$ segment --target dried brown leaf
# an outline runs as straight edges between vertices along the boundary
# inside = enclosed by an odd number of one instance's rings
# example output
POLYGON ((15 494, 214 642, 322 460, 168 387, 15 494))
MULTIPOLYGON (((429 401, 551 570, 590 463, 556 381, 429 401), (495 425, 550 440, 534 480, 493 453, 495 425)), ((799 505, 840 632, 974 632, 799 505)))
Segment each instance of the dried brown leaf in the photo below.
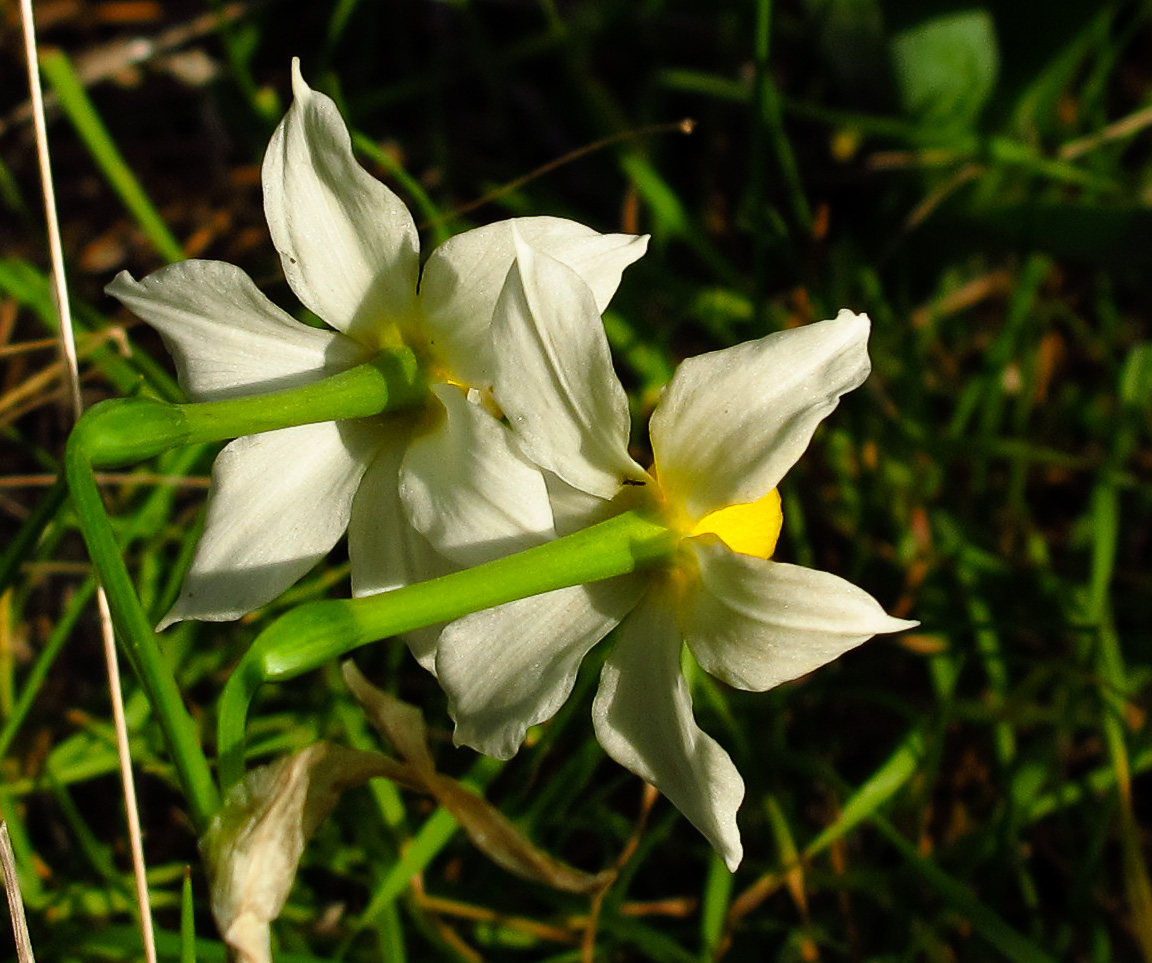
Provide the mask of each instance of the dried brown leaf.
POLYGON ((235 951, 237 963, 271 963, 270 924, 279 914, 290 892, 305 844, 345 790, 375 777, 385 777, 411 787, 417 784, 410 767, 377 753, 362 752, 321 742, 249 773, 228 795, 200 844, 210 878, 212 911, 225 942, 235 951))
POLYGON ((455 817, 474 845, 494 862, 506 870, 527 880, 541 883, 566 892, 589 894, 605 888, 616 876, 612 869, 594 875, 583 872, 553 857, 533 844, 526 835, 485 799, 452 778, 436 772, 427 740, 427 728, 419 710, 372 686, 350 660, 343 667, 345 681, 375 726, 380 730, 423 781, 425 790, 455 817))

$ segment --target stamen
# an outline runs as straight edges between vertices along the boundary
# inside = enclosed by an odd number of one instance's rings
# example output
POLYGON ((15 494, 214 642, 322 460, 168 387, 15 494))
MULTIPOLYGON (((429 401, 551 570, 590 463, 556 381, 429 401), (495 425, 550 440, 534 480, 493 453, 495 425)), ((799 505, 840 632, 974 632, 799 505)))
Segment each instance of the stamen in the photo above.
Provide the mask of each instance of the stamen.
POLYGON ((689 537, 711 534, 716 535, 734 552, 764 559, 772 557, 782 526, 783 519, 780 494, 774 489, 754 503, 729 506, 711 513, 701 519, 689 533, 689 537))

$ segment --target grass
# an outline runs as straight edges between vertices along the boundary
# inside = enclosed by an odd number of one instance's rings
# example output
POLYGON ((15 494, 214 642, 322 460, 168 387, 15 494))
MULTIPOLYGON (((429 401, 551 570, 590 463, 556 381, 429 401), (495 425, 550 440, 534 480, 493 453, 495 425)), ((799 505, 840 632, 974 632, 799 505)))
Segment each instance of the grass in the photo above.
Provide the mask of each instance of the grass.
MULTIPOLYGON (((600 752, 588 721, 599 658, 591 657, 568 704, 505 766, 451 747, 442 695, 399 645, 379 644, 358 659, 375 680, 425 708, 443 770, 468 778, 545 849, 594 872, 634 847, 589 934, 590 901, 524 883, 485 862, 444 813, 382 781, 346 796, 312 842, 276 936, 281 961, 330 960, 765 960, 1152 960, 1147 829, 1152 616, 1152 289, 1149 12, 1142 3, 1051 0, 1041 18, 1010 2, 956 12, 951 4, 820 1, 723 5, 673 0, 492 3, 340 2, 252 5, 170 53, 84 87, 94 55, 134 36, 160 36, 222 6, 103 3, 42 15, 46 74, 60 105, 50 128, 87 401, 141 391, 178 397, 162 344, 100 292, 117 269, 144 274, 182 253, 240 263, 279 304, 291 305, 262 221, 257 164, 287 101, 289 57, 342 105, 366 163, 429 222, 428 240, 504 216, 546 213, 653 235, 650 253, 629 271, 605 321, 639 421, 680 358, 851 308, 871 314, 873 374, 831 417, 785 485, 782 557, 849 577, 921 629, 871 643, 806 679, 762 695, 729 690, 700 673, 693 689, 699 721, 731 752, 749 787, 741 814, 746 860, 730 877, 691 826, 600 752), (513 189, 464 216, 451 212, 588 143, 690 115, 696 132, 625 137, 513 189), (202 85, 177 71, 207 64, 216 72, 202 85)), ((0 133, 0 721, 0 812, 11 828, 35 947, 44 960, 140 958, 88 565, 68 503, 53 493, 67 426, 63 373, 49 344, 53 322, 29 128, 17 118, 0 133)), ((194 547, 212 449, 177 451, 107 480, 105 492, 145 609, 156 616, 171 604, 194 547)), ((146 699, 125 679, 162 959, 178 958, 184 866, 191 865, 197 959, 222 959, 194 840, 146 699)), ((346 564, 337 555, 265 612, 238 624, 177 626, 165 634, 167 654, 207 738, 221 684, 258 629, 290 603, 347 593, 346 564)), ((376 739, 331 669, 264 693, 251 732, 267 756, 321 737, 372 748, 376 739)), ((7 65, 3 116, 18 109, 24 85, 7 65)))

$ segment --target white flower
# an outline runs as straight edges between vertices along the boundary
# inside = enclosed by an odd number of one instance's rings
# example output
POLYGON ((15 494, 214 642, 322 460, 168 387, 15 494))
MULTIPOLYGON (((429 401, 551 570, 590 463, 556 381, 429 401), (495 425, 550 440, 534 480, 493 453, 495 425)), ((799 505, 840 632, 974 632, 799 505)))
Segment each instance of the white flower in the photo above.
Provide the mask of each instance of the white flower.
POLYGON ((262 168, 266 216, 289 284, 302 303, 335 330, 322 330, 299 323, 264 297, 243 271, 227 263, 191 260, 161 269, 139 282, 122 272, 107 290, 161 332, 176 360, 182 387, 194 401, 218 400, 312 383, 364 362, 386 347, 405 344, 417 354, 434 396, 424 411, 294 427, 236 439, 222 451, 214 467, 206 529, 179 599, 160 626, 187 618, 222 620, 235 618, 275 598, 328 552, 346 529, 349 533, 354 594, 372 594, 441 571, 444 565, 409 523, 435 539, 439 551, 455 565, 472 565, 549 536, 553 529, 540 476, 507 442, 508 431, 480 405, 469 403, 467 390, 491 383, 493 358, 488 331, 493 309, 513 259, 512 228, 575 270, 591 288, 600 310, 610 301, 624 268, 643 254, 648 239, 629 235, 603 235, 572 221, 542 217, 496 223, 456 236, 432 252, 421 272, 416 226, 400 198, 356 163, 347 130, 332 100, 308 87, 293 61, 294 102, 272 139, 262 168))
POLYGON ((494 392, 529 458, 546 471, 558 531, 562 534, 629 508, 647 510, 684 535, 676 557, 666 567, 526 599, 459 619, 444 630, 437 649, 437 672, 456 722, 456 740, 503 759, 515 753, 528 727, 551 716, 569 695, 582 657, 618 623, 622 626, 602 673, 592 712, 597 738, 610 756, 660 789, 735 869, 742 852, 735 816, 743 795, 743 783, 730 758, 694 721, 688 687, 680 669, 684 641, 706 671, 739 688, 761 691, 809 672, 876 634, 901 630, 916 624, 889 617, 868 593, 833 575, 771 560, 782 518, 776 487, 844 392, 858 386, 869 373, 867 317, 843 311, 839 317, 691 359, 681 364, 650 421, 654 467, 648 473, 628 454, 629 418, 626 394, 615 377, 594 296, 569 267, 517 239, 517 260, 496 309, 492 330, 498 358, 494 392))

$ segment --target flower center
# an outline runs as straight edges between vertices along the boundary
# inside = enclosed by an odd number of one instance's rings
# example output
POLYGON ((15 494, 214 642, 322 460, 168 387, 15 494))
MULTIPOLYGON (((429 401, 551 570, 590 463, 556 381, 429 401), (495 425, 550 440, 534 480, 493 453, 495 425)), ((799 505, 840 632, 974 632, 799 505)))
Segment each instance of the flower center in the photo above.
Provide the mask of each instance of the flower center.
POLYGON ((782 526, 783 519, 780 494, 774 489, 754 503, 729 506, 712 512, 701 519, 689 533, 688 538, 709 534, 716 535, 734 552, 764 559, 770 558, 774 551, 782 526))

